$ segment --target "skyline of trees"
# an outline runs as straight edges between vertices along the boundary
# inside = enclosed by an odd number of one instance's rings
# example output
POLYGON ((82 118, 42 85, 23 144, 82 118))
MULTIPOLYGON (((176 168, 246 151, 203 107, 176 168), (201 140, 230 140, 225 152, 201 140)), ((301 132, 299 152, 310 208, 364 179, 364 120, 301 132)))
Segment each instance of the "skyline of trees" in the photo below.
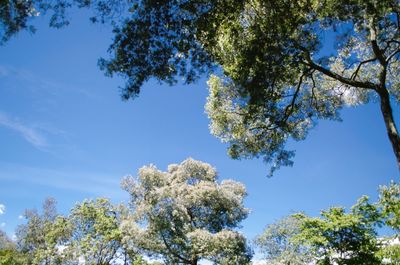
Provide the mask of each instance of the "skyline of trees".
MULTIPOLYGON (((136 98, 146 82, 153 79, 173 85, 182 77, 185 83, 192 83, 204 76, 208 77, 209 94, 205 108, 210 121, 210 132, 228 145, 228 155, 233 158, 262 158, 271 168, 270 175, 282 166, 292 166, 295 152, 286 148, 287 140, 305 140, 308 133, 321 120, 340 120, 340 109, 374 102, 378 104, 393 153, 400 170, 400 138, 393 109, 400 101, 400 0, 301 0, 297 1, 251 0, 244 1, 222 0, 171 0, 161 1, 139 0, 5 0, 0 3, 0 46, 21 30, 35 32, 32 21, 36 16, 48 16, 50 27, 60 28, 69 25, 68 11, 75 8, 88 8, 93 14, 88 20, 112 25, 114 37, 109 48, 109 58, 100 58, 98 64, 107 76, 122 76, 126 81, 121 97, 126 100, 136 98), (332 46, 326 38, 334 40, 332 46)), ((400 244, 391 244, 400 240, 400 185, 395 182, 379 188, 379 199, 373 203, 364 195, 350 210, 340 206, 322 210, 320 216, 311 217, 302 212, 290 215, 268 225, 252 244, 240 231, 240 224, 250 213, 244 204, 246 189, 243 184, 230 180, 218 181, 216 169, 204 162, 188 159, 179 164, 171 164, 165 172, 152 165, 141 168, 136 177, 127 177, 122 182, 122 188, 130 194, 130 204, 114 204, 107 198, 91 199, 78 203, 65 215, 57 212, 55 198, 45 199, 41 210, 25 210, 25 222, 15 230, 16 241, 0 230, 0 265, 71 265, 80 264, 101 265, 122 264, 126 265, 177 264, 197 265, 205 260, 222 265, 250 265, 255 249, 264 255, 264 260, 270 264, 299 265, 313 262, 318 265, 400 264, 400 244), (389 229, 390 237, 380 237, 380 228, 389 229)))
POLYGON ((266 226, 263 232, 255 238, 252 244, 240 231, 240 222, 246 218, 250 209, 245 208, 243 200, 247 192, 243 184, 230 180, 217 181, 218 175, 216 169, 209 164, 191 159, 187 159, 181 163, 169 165, 168 171, 161 171, 153 165, 142 167, 136 176, 125 177, 122 181, 122 188, 130 194, 129 203, 115 204, 105 198, 89 199, 76 203, 67 214, 57 213, 55 198, 46 198, 40 211, 35 209, 26 210, 24 216, 26 222, 17 227, 14 241, 0 229, 0 265, 71 265, 75 264, 108 265, 122 264, 126 265, 177 264, 197 265, 206 260, 221 265, 244 265, 252 263, 252 257, 255 250, 263 256, 262 260, 272 265, 301 265, 315 262, 319 265, 382 264, 397 265, 400 260, 399 208, 400 194, 400 185, 393 182, 386 186, 380 186, 377 202, 371 202, 367 196, 363 196, 348 211, 343 207, 333 207, 321 211, 321 215, 313 217, 301 212, 292 214, 266 226), (384 227, 389 234, 383 236, 378 233, 384 227))

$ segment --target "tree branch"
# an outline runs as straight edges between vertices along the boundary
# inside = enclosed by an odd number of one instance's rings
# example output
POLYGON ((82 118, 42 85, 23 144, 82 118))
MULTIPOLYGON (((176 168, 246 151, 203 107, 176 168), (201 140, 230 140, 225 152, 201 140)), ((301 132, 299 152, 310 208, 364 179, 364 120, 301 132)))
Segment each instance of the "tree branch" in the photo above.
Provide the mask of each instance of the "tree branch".
POLYGON ((345 77, 330 70, 318 64, 313 61, 308 50, 304 49, 302 49, 304 52, 306 56, 305 55, 306 62, 302 62, 313 69, 318 71, 330 77, 343 83, 344 84, 355 87, 369 89, 376 90, 377 85, 371 82, 367 81, 364 82, 362 81, 353 80, 350 78, 345 77))
POLYGON ((370 36, 370 40, 372 48, 373 51, 376 57, 382 66, 386 66, 387 64, 387 62, 385 56, 383 52, 379 47, 377 41, 377 35, 376 30, 374 24, 374 20, 372 17, 369 22, 370 36))
POLYGON ((389 63, 391 59, 395 56, 400 52, 400 48, 398 48, 398 49, 391 53, 387 58, 387 63, 389 63))
POLYGON ((189 260, 183 257, 174 251, 172 249, 166 240, 163 234, 161 234, 162 239, 168 251, 174 256, 184 262, 188 264, 189 264, 193 263, 189 260))
POLYGON ((301 86, 303 82, 303 78, 307 75, 307 73, 303 73, 300 77, 298 84, 297 84, 295 92, 293 96, 290 104, 285 107, 284 116, 284 117, 282 121, 279 122, 281 123, 285 123, 288 119, 292 113, 294 109, 294 106, 296 102, 301 86))
POLYGON ((357 77, 358 73, 361 68, 362 65, 367 63, 375 61, 378 58, 373 58, 371 59, 370 59, 360 62, 357 68, 353 74, 352 75, 350 79, 355 80, 357 77))

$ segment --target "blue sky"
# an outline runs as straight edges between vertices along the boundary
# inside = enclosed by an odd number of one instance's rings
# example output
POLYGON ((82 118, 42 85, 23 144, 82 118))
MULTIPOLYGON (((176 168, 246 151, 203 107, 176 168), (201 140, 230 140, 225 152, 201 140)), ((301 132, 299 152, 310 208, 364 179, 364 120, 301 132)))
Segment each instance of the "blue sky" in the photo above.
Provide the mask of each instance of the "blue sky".
MULTIPOLYGON (((97 58, 107 57, 106 51, 111 41, 110 29, 104 26, 90 24, 83 13, 73 14, 71 25, 61 30, 49 29, 41 17, 36 22, 38 30, 34 35, 23 32, 0 48, 0 203, 6 207, 0 211, 0 228, 11 234, 21 221, 19 217, 26 208, 39 207, 46 197, 51 196, 57 199, 60 212, 65 213, 77 202, 85 198, 108 197, 117 202, 128 200, 128 195, 118 187, 121 178, 128 174, 135 174, 140 167, 152 163, 164 171, 168 164, 180 162, 189 156, 210 163, 218 169, 221 179, 229 178, 244 182, 249 193, 245 205, 253 210, 244 224, 242 230, 250 239, 261 232, 265 225, 295 211, 303 211, 314 216, 322 209, 336 205, 350 206, 363 194, 376 198, 378 186, 400 177, 377 103, 342 110, 343 122, 322 121, 309 135, 306 141, 289 143, 290 147, 296 149, 295 166, 278 171, 273 178, 266 178, 268 168, 259 160, 233 161, 226 154, 226 146, 209 134, 204 105, 207 95, 206 77, 191 86, 176 85, 171 87, 151 81, 145 85, 139 98, 125 102, 121 101, 118 86, 123 84, 123 80, 116 78, 111 79, 104 76, 97 66, 97 58)), ((399 106, 395 106, 396 118, 399 123, 399 106)))

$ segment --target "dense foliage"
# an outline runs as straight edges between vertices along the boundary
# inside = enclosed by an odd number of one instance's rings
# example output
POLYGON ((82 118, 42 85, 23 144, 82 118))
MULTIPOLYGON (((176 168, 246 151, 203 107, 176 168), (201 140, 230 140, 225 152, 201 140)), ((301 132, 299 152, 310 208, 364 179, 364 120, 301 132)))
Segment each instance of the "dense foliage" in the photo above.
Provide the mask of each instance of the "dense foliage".
POLYGON ((116 28, 114 41, 110 48, 112 55, 111 60, 101 60, 100 64, 110 75, 119 74, 127 78, 127 82, 123 94, 125 98, 136 97, 143 83, 152 77, 170 83, 176 82, 176 76, 184 76, 189 83, 202 72, 214 71, 209 81, 210 93, 206 109, 211 120, 211 132, 222 140, 229 143, 229 153, 233 158, 261 156, 267 162, 273 162, 272 171, 283 165, 291 165, 294 152, 285 148, 287 139, 302 140, 319 119, 340 119, 338 111, 345 105, 357 105, 373 100, 378 101, 392 147, 400 166, 400 141, 390 101, 399 101, 399 59, 400 53, 399 0, 374 1, 340 0, 320 1, 316 0, 288 1, 261 0, 238 1, 225 0, 221 1, 203 0, 181 1, 177 0, 163 1, 143 1, 136 1, 127 20, 116 28))
POLYGON ((105 265, 119 264, 128 265, 150 265, 137 253, 126 249, 122 243, 120 226, 121 222, 121 215, 125 214, 124 208, 119 205, 114 205, 108 199, 100 198, 94 200, 86 200, 82 203, 78 203, 71 211, 70 216, 63 216, 56 213, 55 206, 55 199, 46 199, 43 208, 43 213, 40 213, 36 210, 30 210, 25 213, 26 223, 18 227, 16 236, 17 240, 16 245, 6 246, 0 245, 0 264, 46 265, 70 265, 74 264, 105 265))
POLYGON ((17 246, 16 245, 4 232, 0 230, 0 265, 22 265, 26 264, 26 255, 25 255, 17 250, 17 246))
POLYGON ((123 181, 123 187, 131 194, 131 204, 134 211, 133 215, 122 223, 122 228, 125 241, 130 243, 144 253, 151 255, 161 256, 167 264, 183 264, 196 265, 202 259, 207 259, 219 264, 229 265, 234 264, 249 264, 251 253, 246 243, 245 237, 234 229, 247 215, 248 211, 243 205, 243 200, 246 193, 243 185, 234 181, 228 180, 217 183, 217 171, 208 164, 188 158, 180 164, 173 164, 169 166, 167 172, 160 171, 154 166, 143 167, 139 171, 137 178, 129 177, 123 181))
MULTIPOLYGON (((113 24, 115 37, 109 50, 112 58, 99 60, 99 65, 109 75, 122 75, 127 81, 122 93, 125 100, 138 95, 143 84, 151 78, 173 84, 181 77, 189 84, 205 73, 212 74, 208 82, 210 93, 205 108, 211 120, 210 131, 229 145, 229 153, 233 158, 260 157, 272 164, 272 172, 281 166, 291 165, 294 152, 285 148, 288 139, 303 140, 319 119, 340 120, 339 111, 345 105, 353 106, 373 101, 378 101, 394 153, 400 167, 400 140, 391 105, 400 101, 400 0, 281 0, 250 0, 244 1, 222 0, 125 0, 6 0, 0 2, 0 45, 22 29, 35 30, 30 23, 32 18, 46 13, 50 14, 50 27, 61 27, 68 24, 67 9, 88 7, 94 10, 92 21, 113 24)), ((101 265, 120 264, 145 265, 144 255, 162 259, 167 264, 183 264, 196 265, 202 260, 209 260, 217 264, 249 264, 252 254, 246 239, 237 229, 240 223, 249 214, 243 203, 246 192, 242 184, 229 180, 217 182, 217 171, 208 164, 190 159, 178 164, 170 165, 166 173, 153 166, 142 167, 137 176, 124 179, 123 187, 131 196, 130 207, 112 204, 108 199, 87 200, 76 205, 66 217, 57 213, 54 199, 46 199, 42 211, 27 210, 24 215, 26 222, 17 228, 15 242, 0 230, 0 264, 94 264, 101 265)), ((400 230, 400 185, 393 183, 380 188, 379 201, 372 203, 364 196, 348 212, 341 206, 322 211, 320 217, 310 217, 303 213, 292 215, 267 226, 264 233, 255 240, 268 263, 298 265, 313 262, 319 265, 386 264, 400 264, 399 234, 400 230), (394 231, 393 237, 379 237, 376 229, 383 226, 394 231)))
POLYGON ((133 2, 129 0, 125 1, 106 0, 2 0, 0 3, 0 46, 6 42, 13 36, 22 30, 26 30, 30 32, 35 32, 36 30, 32 23, 33 18, 46 15, 49 17, 49 27, 60 28, 69 24, 70 23, 68 13, 71 8, 90 8, 93 12, 93 16, 89 19, 94 22, 110 22, 117 21, 120 16, 130 7, 126 4, 133 2))
MULTIPOLYGON (((247 217, 249 210, 242 205, 246 192, 242 184, 231 180, 217 181, 217 172, 211 165, 191 159, 187 159, 180 164, 171 164, 165 172, 152 165, 141 168, 136 177, 128 176, 122 182, 122 186, 130 195, 130 205, 114 204, 104 198, 84 201, 75 205, 67 215, 57 214, 55 200, 51 198, 45 200, 42 210, 27 210, 24 214, 26 221, 17 228, 15 240, 11 240, 4 232, 0 231, 0 265, 66 265, 79 264, 102 265, 130 265, 181 264, 196 265, 205 260, 222 265, 238 265, 251 264, 252 252, 244 235, 238 232, 239 223, 247 217), (164 262, 150 263, 145 257, 164 262)), ((303 265, 307 264, 326 265, 378 265, 382 264, 397 265, 400 261, 399 207, 400 195, 400 185, 393 182, 389 185, 380 187, 378 200, 373 203, 365 195, 348 211, 342 207, 333 207, 322 211, 320 216, 312 217, 302 213, 293 214, 265 227, 265 231, 253 241, 267 264, 276 265, 303 265), (377 230, 383 227, 388 235, 379 235, 377 230)))
POLYGON ((335 207, 322 211, 320 217, 310 217, 303 213, 294 214, 268 226, 261 235, 257 238, 256 243, 259 247, 261 252, 265 254, 267 260, 274 264, 308 264, 312 261, 318 265, 330 265, 335 264, 339 265, 364 264, 368 265, 391 264, 398 264, 400 246, 398 228, 398 224, 399 212, 394 210, 392 202, 400 200, 399 184, 390 183, 390 185, 381 187, 378 201, 371 204, 367 196, 363 196, 348 212, 342 207, 335 207), (396 232, 391 236, 378 236, 378 229, 384 226, 388 232, 392 229, 396 232))
POLYGON ((109 49, 112 58, 99 60, 99 65, 109 75, 117 74, 127 79, 122 92, 124 99, 137 97, 144 82, 152 78, 172 84, 176 83, 179 77, 190 83, 205 73, 213 73, 209 81, 210 94, 206 108, 211 121, 210 132, 229 144, 229 155, 234 158, 262 157, 265 162, 272 163, 272 172, 283 165, 292 165, 293 150, 287 150, 285 146, 288 139, 302 140, 319 119, 340 119, 338 111, 345 105, 359 105, 373 100, 379 103, 390 142, 400 167, 400 139, 393 115, 392 102, 399 102, 400 10, 399 0, 324 0, 285 0, 281 1, 269 0, 167 0, 163 1, 143 0, 55 0, 7 0, 1 2, 0 16, 1 36, 4 41, 21 29, 30 28, 29 19, 42 13, 51 12, 50 25, 58 27, 68 24, 67 9, 73 7, 88 7, 94 11, 92 21, 109 22, 113 25, 115 37, 109 49))
POLYGON ((164 260, 166 264, 182 264, 197 265, 200 260, 206 259, 222 265, 240 265, 249 264, 252 254, 245 237, 236 230, 240 222, 247 217, 248 211, 243 205, 243 199, 246 194, 245 186, 229 179, 218 183, 216 170, 207 164, 190 158, 178 165, 170 165, 167 172, 162 172, 151 166, 140 168, 138 178, 130 177, 124 179, 123 186, 131 196, 131 208, 122 205, 115 205, 105 198, 84 201, 75 205, 67 216, 57 214, 55 199, 49 198, 44 202, 42 211, 27 210, 25 215, 26 222, 18 227, 16 234, 16 242, 9 239, 6 234, 0 231, 0 264, 27 265, 69 265, 76 264, 99 265, 148 265, 160 263, 150 263, 143 259, 143 255, 164 260))
POLYGON ((228 17, 217 25, 216 44, 210 46, 223 70, 224 75, 212 76, 209 81, 210 94, 206 108, 211 120, 211 133, 230 144, 229 152, 232 158, 262 156, 266 162, 273 162, 272 171, 282 165, 291 165, 294 152, 286 149, 285 144, 288 139, 302 140, 319 119, 340 119, 338 111, 345 105, 359 105, 372 100, 379 102, 389 138, 398 162, 400 164, 400 140, 393 116, 390 100, 399 101, 399 59, 400 45, 398 19, 399 1, 335 1, 248 1, 234 18, 228 17))
POLYGON ((296 216, 288 216, 276 222, 267 226, 261 235, 256 238, 255 243, 259 248, 268 264, 275 265, 299 265, 310 264, 313 260, 315 258, 310 248, 305 246, 299 242, 293 241, 292 239, 301 233, 301 221, 296 216))

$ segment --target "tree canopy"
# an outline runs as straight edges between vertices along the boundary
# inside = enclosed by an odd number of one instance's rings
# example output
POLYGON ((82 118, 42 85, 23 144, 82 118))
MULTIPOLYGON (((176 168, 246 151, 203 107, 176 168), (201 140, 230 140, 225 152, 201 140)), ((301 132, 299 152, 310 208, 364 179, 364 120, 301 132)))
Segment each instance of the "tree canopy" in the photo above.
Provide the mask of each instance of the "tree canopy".
POLYGON ((26 256, 18 251, 15 242, 12 241, 7 235, 4 231, 0 230, 0 265, 22 265, 26 264, 26 256))
POLYGON ((184 76, 189 83, 202 72, 214 72, 209 81, 210 93, 206 109, 211 120, 211 132, 229 145, 229 153, 233 158, 248 157, 262 157, 267 162, 273 162, 272 171, 282 165, 291 165, 294 152, 284 147, 288 139, 302 140, 319 119, 340 119, 338 111, 345 105, 357 105, 373 100, 379 102, 389 138, 400 166, 400 140, 393 115, 391 101, 399 101, 399 58, 400 50, 399 27, 399 0, 374 1, 343 0, 311 1, 261 1, 257 0, 241 1, 206 1, 202 0, 182 1, 171 0, 158 2, 150 1, 136 1, 129 18, 115 30, 115 38, 110 50, 112 56, 110 60, 101 60, 100 64, 110 75, 118 74, 128 78, 123 93, 125 98, 136 97, 143 83, 152 77, 170 83, 176 82, 176 76, 184 76))
POLYGON ((159 264, 145 261, 142 255, 164 260, 166 264, 180 264, 197 265, 201 260, 205 259, 221 265, 242 265, 249 264, 252 257, 252 251, 244 235, 237 230, 241 221, 247 217, 249 210, 243 206, 246 193, 245 186, 232 180, 217 181, 217 172, 210 164, 188 158, 180 164, 169 165, 168 171, 162 172, 152 165, 141 168, 137 177, 126 177, 121 184, 125 190, 129 192, 131 199, 129 208, 122 204, 116 205, 106 198, 98 198, 77 203, 66 216, 56 213, 56 200, 49 198, 44 202, 42 211, 27 210, 25 214, 26 222, 17 228, 16 236, 17 244, 10 240, 5 233, 0 232, 0 265, 12 261, 16 264, 33 265, 56 265, 79 264, 102 265, 122 264, 127 265, 144 265, 159 264))
MULTIPOLYGON (((58 214, 56 210, 56 201, 51 198, 46 199, 41 210, 27 210, 24 216, 26 221, 17 228, 15 241, 11 240, 5 233, 0 230, 0 265, 64 265, 77 264, 106 265, 122 264, 127 265, 182 264, 196 265, 205 260, 221 265, 238 265, 251 264, 252 252, 245 237, 238 230, 240 222, 247 217, 249 210, 242 204, 247 191, 242 184, 231 180, 217 181, 217 172, 210 164, 188 158, 181 163, 169 165, 168 171, 161 171, 153 165, 142 167, 136 177, 130 176, 123 179, 122 186, 130 195, 130 205, 116 204, 105 198, 90 199, 76 204, 67 215, 58 214), (162 259, 165 263, 150 263, 144 257, 162 259)), ((398 265, 400 261, 399 226, 400 213, 398 209, 400 197, 400 185, 393 182, 386 186, 380 186, 378 199, 372 203, 367 196, 362 196, 349 211, 342 207, 333 207, 322 211, 320 216, 312 217, 302 213, 293 214, 267 226, 261 235, 255 239, 255 243, 268 264, 287 265, 300 265, 307 264, 328 265, 335 264, 398 265), (383 227, 387 234, 377 233, 383 227)))
POLYGON ((71 228, 72 233, 69 242, 66 246, 65 252, 69 252, 68 254, 75 259, 79 259, 86 264, 116 264, 118 259, 123 260, 128 265, 127 261, 131 258, 136 259, 135 255, 129 256, 124 250, 121 241, 120 223, 121 217, 121 212, 118 206, 112 204, 108 199, 103 198, 99 198, 95 200, 87 200, 78 204, 72 209, 69 217, 68 224, 71 228))
MULTIPOLYGON (((108 265, 116 264, 131 265, 150 265, 136 252, 126 249, 122 243, 120 226, 121 222, 121 216, 126 213, 123 206, 112 204, 108 199, 100 198, 93 200, 86 200, 74 206, 68 216, 59 215, 56 211, 54 198, 45 199, 41 213, 36 210, 27 210, 25 216, 26 222, 18 227, 16 235, 17 246, 10 239, 7 247, 0 245, 0 264, 4 264, 45 265, 64 265, 75 264, 108 265)), ((0 244, 3 237, 0 232, 0 244)))
POLYGON ((54 198, 48 198, 43 202, 42 212, 37 211, 36 209, 26 210, 24 216, 26 220, 26 223, 18 226, 16 234, 18 248, 20 252, 26 254, 26 264, 60 264, 63 259, 63 254, 59 251, 58 246, 62 245, 67 240, 69 232, 68 226, 65 226, 65 218, 57 213, 56 208, 56 202, 54 198))
POLYGON ((299 265, 310 264, 315 258, 310 248, 292 239, 301 233, 301 221, 296 216, 287 216, 276 222, 268 225, 264 230, 263 233, 256 238, 255 243, 260 250, 268 264, 275 265, 299 265))
POLYGON ((393 114, 392 103, 400 100, 399 84, 400 28, 399 16, 400 8, 399 0, 323 0, 278 1, 270 0, 223 1, 207 0, 127 0, 123 1, 103 0, 60 0, 56 1, 34 0, 23 1, 8 0, 1 3, 0 20, 3 31, 1 35, 4 41, 21 29, 30 28, 29 19, 42 12, 50 14, 50 26, 59 27, 68 24, 67 9, 73 7, 87 7, 93 10, 92 21, 109 22, 114 26, 114 39, 109 49, 111 58, 98 60, 100 66, 109 76, 118 75, 127 79, 121 95, 126 99, 137 97, 144 82, 153 78, 173 85, 181 77, 189 84, 205 73, 212 74, 209 81, 210 94, 206 108, 211 121, 211 133, 229 144, 229 155, 234 158, 262 157, 265 162, 272 163, 272 171, 280 167, 293 164, 294 151, 286 148, 287 139, 303 140, 319 119, 340 120, 339 111, 343 106, 363 104, 373 100, 379 103, 386 130, 399 166, 400 162, 400 139, 393 114))
POLYGON ((321 211, 322 218, 311 218, 301 214, 296 216, 302 221, 301 228, 302 232, 297 238, 314 248, 315 257, 320 265, 331 264, 356 264, 377 265, 381 264, 381 260, 376 256, 379 248, 376 232, 374 228, 375 223, 361 215, 354 213, 346 213, 344 209, 340 207, 333 207, 326 211, 321 211))
POLYGON ((160 171, 153 165, 141 168, 136 178, 128 177, 123 182, 123 187, 131 194, 131 204, 134 211, 132 216, 122 222, 123 239, 126 243, 146 254, 163 258, 167 264, 182 264, 197 265, 201 259, 207 259, 222 265, 239 264, 249 264, 252 255, 243 235, 233 229, 247 216, 248 211, 243 205, 243 200, 246 193, 243 185, 231 180, 224 180, 220 184, 216 182, 217 175, 216 170, 208 164, 188 158, 180 164, 169 165, 167 172, 160 171))
POLYGON ((123 180, 122 186, 131 196, 130 209, 122 204, 116 205, 105 198, 84 201, 75 205, 68 215, 59 215, 56 210, 56 201, 51 198, 45 200, 42 211, 35 210, 26 210, 25 217, 26 221, 17 228, 16 236, 17 244, 10 240, 6 234, 0 232, 0 263, 12 261, 16 264, 37 265, 61 265, 74 264, 109 265, 115 264, 134 265, 143 265, 160 264, 146 262, 141 255, 164 260, 166 264, 180 264, 197 265, 203 258, 221 265, 244 265, 250 263, 252 252, 244 235, 237 231, 240 222, 247 217, 249 210, 242 204, 247 191, 242 184, 231 180, 217 181, 217 172, 211 165, 188 158, 180 164, 173 164, 168 167, 168 171, 164 172, 151 165, 140 169, 137 177, 128 177, 123 180))
POLYGON ((311 217, 303 213, 293 214, 267 226, 261 235, 257 238, 256 243, 268 262, 280 264, 316 264, 320 265, 341 264, 345 265, 358 264, 374 265, 387 264, 398 264, 399 260, 400 246, 398 241, 399 235, 397 219, 400 215, 393 203, 400 198, 399 185, 392 182, 389 186, 381 186, 379 194, 379 200, 372 204, 367 196, 361 197, 355 205, 348 211, 343 207, 334 207, 321 211, 321 216, 311 217), (394 235, 378 235, 378 229, 383 227, 388 231, 394 230, 394 235))

